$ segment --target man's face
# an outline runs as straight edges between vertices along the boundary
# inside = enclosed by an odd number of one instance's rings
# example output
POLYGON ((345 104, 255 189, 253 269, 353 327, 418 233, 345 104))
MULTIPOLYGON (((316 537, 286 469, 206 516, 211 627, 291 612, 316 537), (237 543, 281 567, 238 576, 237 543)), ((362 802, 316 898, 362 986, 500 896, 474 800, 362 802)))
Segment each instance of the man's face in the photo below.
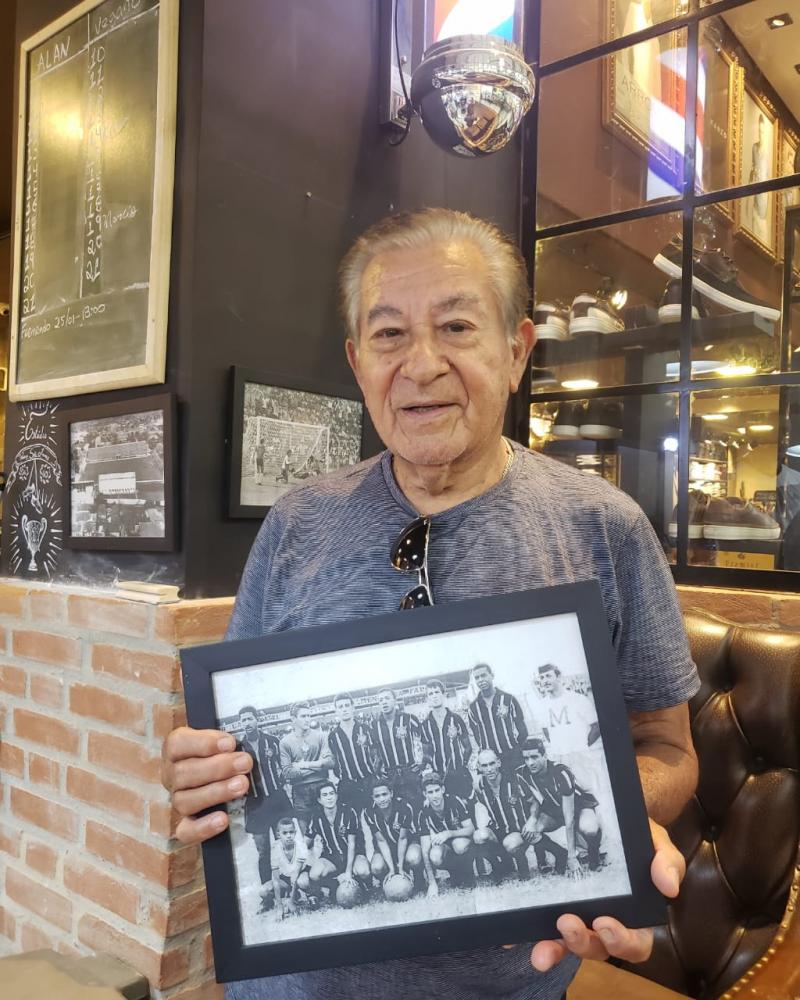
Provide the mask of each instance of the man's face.
POLYGON ((500 766, 496 754, 492 751, 482 751, 478 757, 478 768, 481 774, 491 782, 495 781, 499 773, 500 766))
POLYGON ((444 702, 444 693, 437 687, 431 687, 427 689, 427 695, 428 703, 431 708, 440 708, 444 702))
POLYGON ((258 729, 257 720, 254 714, 250 712, 245 712, 240 715, 240 721, 244 727, 246 736, 251 739, 258 735, 258 729))
POLYGON ((489 669, 485 667, 479 667, 473 673, 473 678, 478 689, 483 693, 490 693, 493 687, 493 678, 489 669))
POLYGON ((377 431, 391 453, 412 466, 448 465, 461 460, 468 462, 485 450, 496 447, 509 394, 517 389, 534 336, 529 320, 512 343, 507 336, 482 253, 469 241, 456 240, 413 249, 395 250, 377 255, 368 265, 362 279, 358 342, 347 341, 348 358, 377 431))
POLYGON ((336 707, 339 718, 342 721, 349 721, 353 720, 354 710, 353 702, 347 698, 342 700, 338 701, 336 707))
POLYGON ((523 750, 523 757, 524 765, 531 773, 536 774, 542 771, 546 764, 547 759, 545 755, 534 749, 535 750, 523 750))
POLYGON ((382 810, 386 811, 390 806, 392 799, 392 793, 388 786, 381 785, 374 788, 372 794, 374 804, 382 810))
POLYGON ((380 710, 384 715, 391 715, 394 711, 396 704, 395 696, 390 691, 381 691, 378 696, 378 702, 380 710))
POLYGON ((295 844, 295 830, 293 825, 287 825, 280 826, 279 835, 280 839, 285 848, 295 844))
POLYGON ((542 688, 547 694, 556 694, 559 686, 559 677, 557 673, 552 670, 541 672, 540 676, 540 680, 542 688))
POLYGON ((442 808, 444 800, 444 787, 440 784, 431 784, 425 787, 425 797, 427 802, 434 808, 438 810, 442 808))
POLYGON ((323 808, 332 809, 336 807, 337 803, 337 792, 331 787, 324 787, 319 793, 319 801, 323 808))
POLYGON ((298 710, 296 717, 296 724, 299 730, 304 733, 310 728, 311 718, 310 710, 306 708, 302 708, 298 710))

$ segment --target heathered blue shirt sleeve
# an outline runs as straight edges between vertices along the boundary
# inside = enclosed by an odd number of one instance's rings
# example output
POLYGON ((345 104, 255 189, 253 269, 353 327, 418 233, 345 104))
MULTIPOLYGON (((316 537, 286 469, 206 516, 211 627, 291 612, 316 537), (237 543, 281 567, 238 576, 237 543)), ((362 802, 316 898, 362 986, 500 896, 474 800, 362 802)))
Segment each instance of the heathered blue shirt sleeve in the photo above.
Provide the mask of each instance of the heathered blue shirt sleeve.
POLYGON ((619 622, 614 639, 622 688, 629 711, 654 711, 683 703, 695 694, 701 684, 691 655, 673 580, 661 546, 647 518, 640 512, 620 545, 615 564, 619 603, 619 622))

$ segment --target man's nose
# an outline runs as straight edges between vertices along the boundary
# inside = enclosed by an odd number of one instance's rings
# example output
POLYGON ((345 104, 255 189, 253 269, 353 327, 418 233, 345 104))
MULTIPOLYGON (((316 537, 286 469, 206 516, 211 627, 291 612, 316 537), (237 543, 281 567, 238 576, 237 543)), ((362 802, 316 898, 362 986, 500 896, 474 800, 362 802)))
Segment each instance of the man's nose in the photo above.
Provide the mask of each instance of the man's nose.
POLYGON ((412 332, 406 352, 402 367, 402 374, 407 377, 417 382, 426 383, 445 373, 449 370, 449 363, 433 330, 421 330, 417 329, 412 332))

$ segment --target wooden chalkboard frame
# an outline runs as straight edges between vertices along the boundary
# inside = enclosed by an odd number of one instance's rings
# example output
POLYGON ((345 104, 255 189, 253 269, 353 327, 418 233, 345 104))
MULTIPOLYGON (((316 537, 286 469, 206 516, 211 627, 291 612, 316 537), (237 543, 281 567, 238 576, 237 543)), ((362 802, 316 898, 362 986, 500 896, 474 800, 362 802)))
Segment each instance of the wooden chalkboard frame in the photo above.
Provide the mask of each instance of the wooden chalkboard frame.
POLYGON ((85 0, 20 44, 13 266, 10 337, 9 396, 12 402, 74 395, 121 388, 165 383, 165 378, 177 105, 178 40, 179 0, 159 0, 158 64, 155 160, 145 361, 138 365, 36 381, 21 382, 16 378, 19 348, 22 265, 24 249, 23 228, 26 187, 26 154, 28 126, 28 57, 30 52, 97 7, 106 0, 85 0))

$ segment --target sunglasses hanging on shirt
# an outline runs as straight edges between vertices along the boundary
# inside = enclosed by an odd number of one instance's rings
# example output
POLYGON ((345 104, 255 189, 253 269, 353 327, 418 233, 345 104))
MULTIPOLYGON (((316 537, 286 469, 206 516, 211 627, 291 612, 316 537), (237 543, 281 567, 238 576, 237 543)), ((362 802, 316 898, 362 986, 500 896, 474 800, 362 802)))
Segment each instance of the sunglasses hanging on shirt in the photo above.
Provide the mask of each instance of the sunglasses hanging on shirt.
POLYGON ((419 576, 417 585, 407 592, 401 600, 400 609, 405 610, 434 605, 433 596, 428 574, 428 550, 431 522, 430 518, 424 516, 415 519, 402 531, 392 547, 390 558, 392 566, 398 571, 406 573, 415 573, 419 576))

